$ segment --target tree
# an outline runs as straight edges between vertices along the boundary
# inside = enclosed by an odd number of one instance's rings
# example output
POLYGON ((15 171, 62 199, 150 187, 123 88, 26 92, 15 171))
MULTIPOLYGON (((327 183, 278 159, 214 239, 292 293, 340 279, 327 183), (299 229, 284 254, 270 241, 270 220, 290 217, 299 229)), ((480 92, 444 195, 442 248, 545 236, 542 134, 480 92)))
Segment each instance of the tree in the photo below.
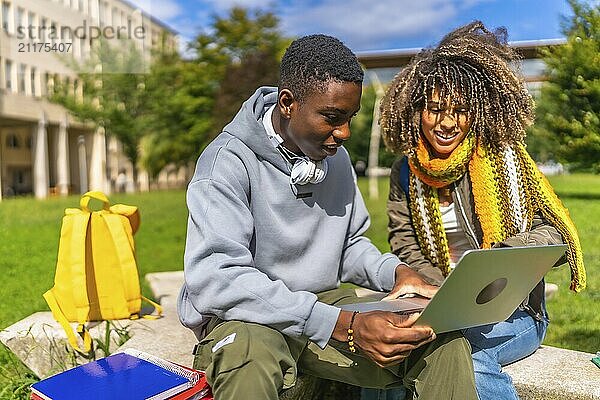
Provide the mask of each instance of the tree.
POLYGON ((215 67, 218 77, 223 77, 228 66, 235 63, 239 63, 246 55, 253 53, 261 53, 274 57, 279 60, 290 41, 281 34, 278 27, 280 20, 272 13, 258 10, 250 11, 240 7, 233 7, 225 18, 214 15, 210 33, 202 33, 198 35, 190 46, 197 54, 196 62, 204 66, 211 65, 215 67))
POLYGON ((204 148, 234 116, 243 102, 261 85, 272 85, 277 84, 279 61, 290 40, 283 37, 278 31, 278 19, 271 13, 251 12, 236 6, 225 18, 214 16, 210 32, 199 34, 190 46, 197 53, 193 59, 184 60, 176 55, 163 56, 154 66, 150 75, 147 90, 150 101, 146 132, 146 136, 143 140, 143 164, 153 176, 168 164, 182 165, 196 159, 204 148))
POLYGON ((81 93, 66 80, 55 82, 55 91, 48 97, 51 101, 61 104, 82 122, 92 122, 96 126, 103 127, 106 134, 115 136, 122 143, 124 154, 133 165, 134 180, 137 180, 137 169, 139 157, 139 144, 144 132, 142 128, 142 120, 145 113, 145 105, 144 92, 146 75, 137 72, 143 71, 143 57, 137 49, 134 43, 126 42, 116 45, 101 40, 96 42, 90 58, 87 62, 80 64, 73 62, 69 63, 71 67, 77 74, 80 82, 81 93))
POLYGON ((280 59, 292 40, 283 36, 279 29, 279 19, 272 13, 258 10, 252 11, 239 7, 233 7, 226 17, 213 16, 211 33, 203 33, 197 36, 192 45, 197 54, 195 62, 204 67, 210 67, 216 81, 215 104, 213 115, 213 125, 216 133, 237 113, 242 103, 261 85, 277 85, 280 59))
POLYGON ((567 44, 546 51, 545 58, 547 69, 548 81, 543 85, 537 109, 538 121, 532 132, 529 143, 539 158, 553 158, 570 164, 572 169, 600 171, 600 6, 591 6, 575 0, 569 0, 574 16, 563 23, 563 31, 567 37, 567 44))
POLYGON ((214 104, 214 83, 206 68, 196 63, 184 60, 176 53, 161 55, 153 65, 147 78, 146 99, 147 114, 143 120, 143 131, 141 163, 151 176, 155 177, 164 167, 170 164, 182 166, 194 161, 212 137, 212 111, 214 104))
POLYGON ((107 134, 116 136, 123 145, 125 154, 133 165, 136 178, 138 166, 143 166, 153 178, 167 165, 186 165, 197 158, 200 153, 237 111, 242 102, 260 85, 277 83, 279 60, 290 41, 282 36, 278 29, 278 20, 272 13, 259 11, 251 12, 237 6, 224 18, 215 16, 209 33, 200 34, 191 45, 197 56, 190 60, 183 59, 176 53, 162 51, 153 55, 149 73, 137 74, 126 71, 138 71, 142 57, 133 45, 124 48, 99 42, 95 49, 91 60, 83 65, 71 64, 72 69, 77 72, 82 83, 83 93, 78 96, 67 84, 58 86, 51 100, 63 105, 78 119, 103 127, 107 134), (99 64, 104 72, 90 73, 99 64), (106 71, 118 71, 121 73, 106 73, 106 71))
MULTIPOLYGON (((352 120, 351 127, 352 136, 344 145, 350 155, 352 161, 355 165, 359 160, 367 164, 368 158, 372 124, 373 118, 373 109, 375 102, 375 89, 370 85, 364 86, 361 101, 361 108, 357 116, 352 120)), ((379 156, 379 166, 384 167, 390 167, 397 156, 386 149, 381 140, 379 156)))
POLYGON ((235 62, 227 66, 216 96, 213 118, 214 127, 219 129, 226 125, 236 114, 245 100, 260 86, 277 86, 279 71, 279 61, 274 54, 267 53, 258 50, 243 55, 239 63, 235 62))

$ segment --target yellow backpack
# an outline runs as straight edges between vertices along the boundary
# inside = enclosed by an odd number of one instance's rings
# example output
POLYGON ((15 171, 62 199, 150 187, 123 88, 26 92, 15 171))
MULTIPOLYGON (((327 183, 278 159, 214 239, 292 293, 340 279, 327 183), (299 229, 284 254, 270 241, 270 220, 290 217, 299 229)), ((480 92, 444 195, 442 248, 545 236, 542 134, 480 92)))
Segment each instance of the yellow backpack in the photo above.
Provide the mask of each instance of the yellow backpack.
POLYGON ((78 351, 90 352, 92 342, 91 337, 85 327, 84 322, 132 318, 138 318, 142 299, 154 305, 159 315, 163 312, 159 305, 141 296, 133 236, 141 223, 137 207, 120 204, 111 206, 106 195, 98 191, 84 193, 80 201, 80 208, 67 208, 63 217, 55 276, 54 286, 43 295, 51 310, 54 317, 61 325, 65 331, 70 344, 78 351), (68 322, 78 322, 77 331, 83 340, 83 351, 78 345, 76 336, 68 322), (91 199, 97 199, 103 203, 103 210, 91 211, 88 206, 91 199))

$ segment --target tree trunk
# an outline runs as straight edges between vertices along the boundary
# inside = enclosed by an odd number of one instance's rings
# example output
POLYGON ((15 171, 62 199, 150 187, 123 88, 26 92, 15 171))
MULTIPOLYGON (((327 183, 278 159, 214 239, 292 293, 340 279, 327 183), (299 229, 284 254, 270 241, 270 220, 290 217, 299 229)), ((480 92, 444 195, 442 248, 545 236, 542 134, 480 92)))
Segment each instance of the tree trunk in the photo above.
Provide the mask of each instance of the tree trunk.
POLYGON ((372 80, 376 95, 374 106, 369 150, 367 174, 369 177, 369 197, 377 200, 379 196, 377 170, 378 172, 378 159, 380 144, 380 127, 379 122, 381 101, 384 95, 384 89, 377 75, 374 71, 369 71, 372 80))

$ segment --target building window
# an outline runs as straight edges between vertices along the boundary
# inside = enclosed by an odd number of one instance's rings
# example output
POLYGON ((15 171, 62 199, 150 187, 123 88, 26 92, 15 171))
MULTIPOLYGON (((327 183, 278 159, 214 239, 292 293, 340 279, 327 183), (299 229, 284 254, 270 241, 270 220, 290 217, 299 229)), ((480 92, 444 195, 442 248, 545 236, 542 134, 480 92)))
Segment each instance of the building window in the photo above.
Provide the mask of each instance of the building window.
POLYGON ((27 25, 28 33, 28 39, 31 40, 35 39, 36 35, 36 34, 32 33, 36 30, 35 15, 35 14, 29 11, 28 16, 28 27, 27 25))
POLYGON ((46 41, 47 33, 47 31, 46 33, 48 22, 46 18, 42 18, 40 21, 40 25, 41 29, 40 28, 41 33, 40 37, 37 39, 40 39, 40 41, 44 42, 46 41))
POLYGON ((31 93, 33 96, 37 96, 38 92, 37 90, 36 79, 36 68, 32 67, 30 73, 30 77, 31 93))
POLYGON ((9 92, 13 90, 12 71, 12 62, 8 60, 6 60, 5 65, 5 86, 6 88, 9 92))
POLYGON ((15 19, 15 27, 14 32, 18 32, 23 29, 22 27, 24 26, 25 22, 24 20, 25 16, 25 12, 23 8, 19 7, 18 7, 16 12, 15 19))
POLYGON ((59 41, 63 41, 68 43, 72 43, 73 32, 70 26, 62 26, 60 29, 59 41))
POLYGON ((17 70, 18 78, 18 92, 24 94, 26 93, 26 65, 24 64, 19 64, 18 71, 17 70))
POLYGON ((59 75, 56 74, 46 74, 47 78, 46 80, 47 86, 46 84, 47 94, 50 95, 54 95, 55 93, 55 85, 59 83, 58 82, 55 78, 59 75))
POLYGON ((101 3, 103 2, 99 2, 98 5, 98 19, 100 22, 100 26, 104 26, 104 4, 101 3))
POLYGON ((84 10, 84 0, 78 0, 78 10, 81 12, 85 11, 84 10))
POLYGON ((13 148, 15 149, 20 147, 18 137, 16 134, 12 133, 11 133, 7 135, 6 140, 6 144, 7 148, 13 148))
POLYGON ((47 72, 45 72, 43 76, 42 89, 44 95, 49 95, 51 94, 50 87, 50 74, 47 72))
POLYGON ((23 171, 21 170, 16 170, 15 173, 14 178, 15 176, 15 182, 17 185, 21 185, 25 183, 23 171))
POLYGON ((80 48, 79 56, 84 59, 87 53, 86 44, 86 40, 83 38, 79 38, 79 50, 80 48))
POLYGON ((112 21, 111 20, 112 15, 111 14, 111 4, 108 2, 104 2, 103 4, 104 8, 105 22, 107 24, 111 24, 112 21))
POLYGON ((53 44, 57 42, 58 36, 59 34, 56 22, 51 22, 50 28, 49 31, 49 38, 53 44))
POLYGON ((9 2, 3 1, 2 4, 2 29, 7 32, 9 32, 9 26, 11 6, 9 2))

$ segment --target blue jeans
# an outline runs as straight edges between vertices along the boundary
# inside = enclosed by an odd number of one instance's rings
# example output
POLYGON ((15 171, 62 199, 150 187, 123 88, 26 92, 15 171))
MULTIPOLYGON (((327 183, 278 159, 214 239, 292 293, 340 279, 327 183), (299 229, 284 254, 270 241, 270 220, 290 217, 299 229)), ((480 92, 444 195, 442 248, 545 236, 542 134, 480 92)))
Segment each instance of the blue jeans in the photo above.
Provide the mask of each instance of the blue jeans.
MULTIPOLYGON (((547 316, 541 321, 534 320, 527 312, 517 309, 507 320, 499 323, 476 327, 463 330, 463 335, 471 343, 476 386, 478 394, 481 400, 514 400, 519 398, 509 375, 502 371, 502 367, 531 355, 541 344, 545 336, 548 323, 547 316)), ((375 389, 362 389, 361 400, 404 400, 406 395, 404 389, 379 390, 375 389)))
POLYGON ((548 324, 546 316, 542 321, 536 321, 527 312, 517 309, 507 320, 499 323, 466 329, 463 334, 471 344, 476 385, 478 394, 481 400, 496 399, 507 399, 514 400, 519 398, 513 385, 511 377, 506 373, 502 371, 502 367, 515 362, 528 356, 535 352, 542 342, 545 336, 548 324))
POLYGON ((406 391, 404 388, 384 389, 379 389, 361 388, 361 400, 406 400, 406 391))

